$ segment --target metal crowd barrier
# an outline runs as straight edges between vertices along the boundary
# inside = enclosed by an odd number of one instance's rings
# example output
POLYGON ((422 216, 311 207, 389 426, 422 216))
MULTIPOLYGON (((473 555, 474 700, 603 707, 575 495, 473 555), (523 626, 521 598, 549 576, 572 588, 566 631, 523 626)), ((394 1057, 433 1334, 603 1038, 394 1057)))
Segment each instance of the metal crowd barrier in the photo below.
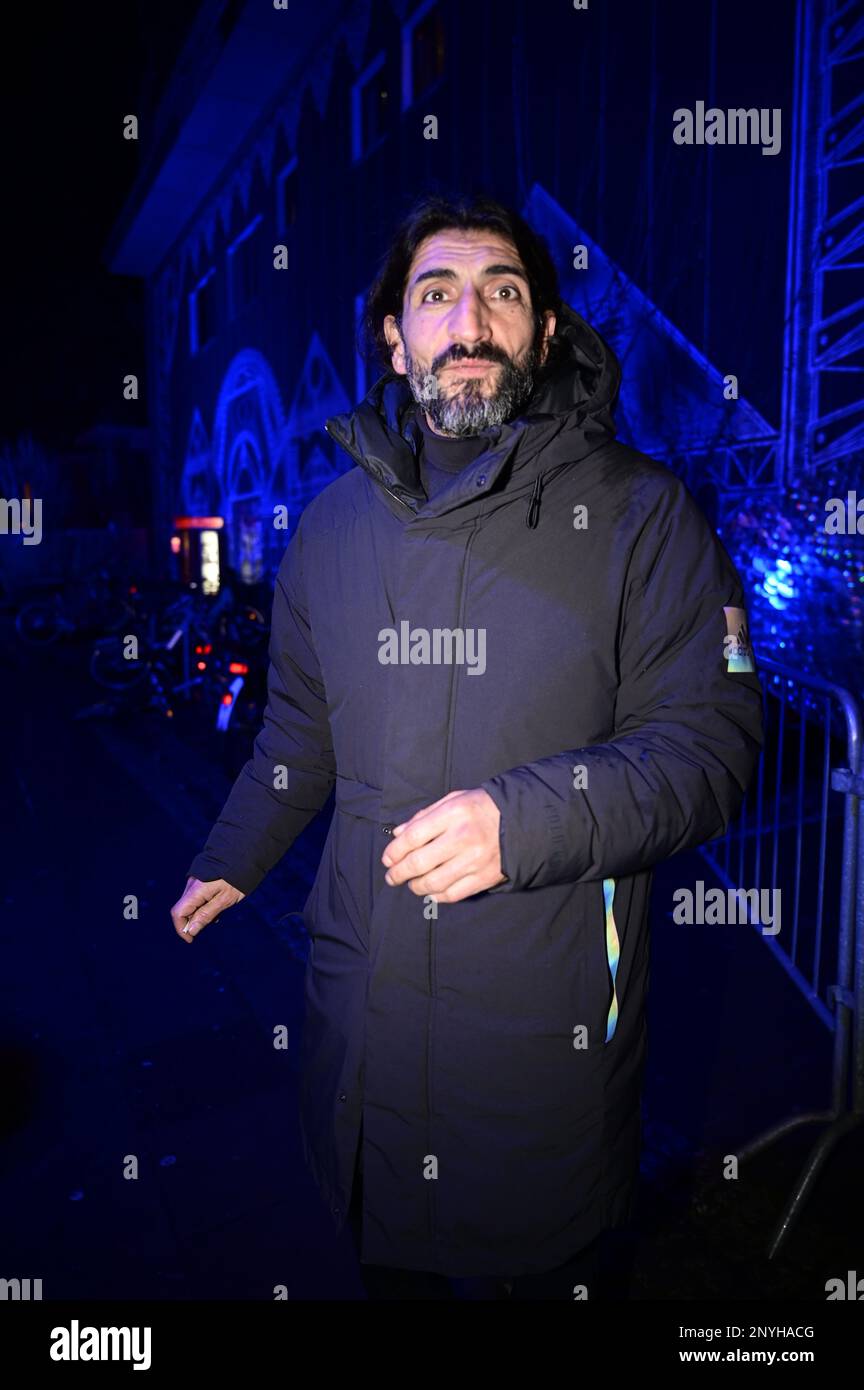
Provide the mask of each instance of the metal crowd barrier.
POLYGON ((792 1193, 774 1231, 768 1253, 772 1258, 779 1250, 836 1144, 864 1120, 864 848, 862 720, 859 702, 849 691, 771 660, 757 657, 764 695, 765 743, 757 774, 727 835, 702 847, 702 853, 727 890, 750 885, 781 890, 781 901, 792 895, 791 929, 784 911, 782 932, 762 938, 834 1037, 830 1109, 799 1114, 772 1127, 738 1150, 739 1161, 748 1161, 777 1140, 804 1125, 819 1124, 826 1127, 812 1147, 792 1193))

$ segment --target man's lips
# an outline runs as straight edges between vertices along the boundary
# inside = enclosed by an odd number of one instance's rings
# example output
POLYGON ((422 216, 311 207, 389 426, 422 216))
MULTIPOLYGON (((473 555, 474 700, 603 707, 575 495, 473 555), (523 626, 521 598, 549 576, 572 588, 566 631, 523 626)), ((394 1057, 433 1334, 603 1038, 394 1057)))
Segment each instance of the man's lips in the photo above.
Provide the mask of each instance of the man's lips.
POLYGON ((489 367, 500 365, 493 361, 474 359, 468 360, 453 362, 446 364, 442 370, 447 371, 455 370, 468 371, 486 371, 489 367))

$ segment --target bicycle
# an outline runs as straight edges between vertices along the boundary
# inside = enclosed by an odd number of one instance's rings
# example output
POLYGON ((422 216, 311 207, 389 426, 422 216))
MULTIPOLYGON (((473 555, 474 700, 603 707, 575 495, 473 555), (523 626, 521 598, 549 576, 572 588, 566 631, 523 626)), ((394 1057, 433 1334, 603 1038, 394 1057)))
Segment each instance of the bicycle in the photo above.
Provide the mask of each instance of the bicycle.
POLYGON ((20 639, 29 645, 45 646, 55 642, 62 636, 95 631, 117 631, 135 612, 128 598, 135 588, 126 588, 102 568, 88 576, 74 580, 50 596, 31 600, 20 609, 15 618, 15 628, 20 639))

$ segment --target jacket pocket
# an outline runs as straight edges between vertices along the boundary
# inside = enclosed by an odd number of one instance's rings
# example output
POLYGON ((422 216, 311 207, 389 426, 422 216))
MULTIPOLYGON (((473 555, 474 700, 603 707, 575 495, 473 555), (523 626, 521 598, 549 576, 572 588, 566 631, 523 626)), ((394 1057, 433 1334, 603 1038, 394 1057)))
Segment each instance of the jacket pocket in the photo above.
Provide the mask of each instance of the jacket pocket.
POLYGON ((335 815, 325 839, 316 873, 309 893, 303 906, 301 914, 304 926, 310 938, 314 938, 317 930, 319 917, 319 902, 321 887, 330 871, 329 866, 334 828, 335 815))
POLYGON ((359 818, 343 811, 337 806, 334 812, 313 886, 303 910, 303 917, 311 937, 327 937, 328 941, 367 952, 369 944, 369 918, 372 896, 372 855, 369 848, 374 845, 376 825, 365 818, 359 818))

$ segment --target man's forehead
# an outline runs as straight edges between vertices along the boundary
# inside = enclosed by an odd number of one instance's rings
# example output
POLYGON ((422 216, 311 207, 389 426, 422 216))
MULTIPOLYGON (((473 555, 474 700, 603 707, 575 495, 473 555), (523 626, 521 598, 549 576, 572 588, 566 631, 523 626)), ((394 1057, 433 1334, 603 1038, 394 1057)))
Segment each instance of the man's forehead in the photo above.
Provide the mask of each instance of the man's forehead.
POLYGON ((448 229, 437 232, 424 239, 415 252, 409 271, 409 282, 420 272, 430 266, 450 266, 454 269, 464 268, 468 264, 505 261, 514 266, 524 269, 521 258, 513 243, 500 234, 479 230, 448 229))

